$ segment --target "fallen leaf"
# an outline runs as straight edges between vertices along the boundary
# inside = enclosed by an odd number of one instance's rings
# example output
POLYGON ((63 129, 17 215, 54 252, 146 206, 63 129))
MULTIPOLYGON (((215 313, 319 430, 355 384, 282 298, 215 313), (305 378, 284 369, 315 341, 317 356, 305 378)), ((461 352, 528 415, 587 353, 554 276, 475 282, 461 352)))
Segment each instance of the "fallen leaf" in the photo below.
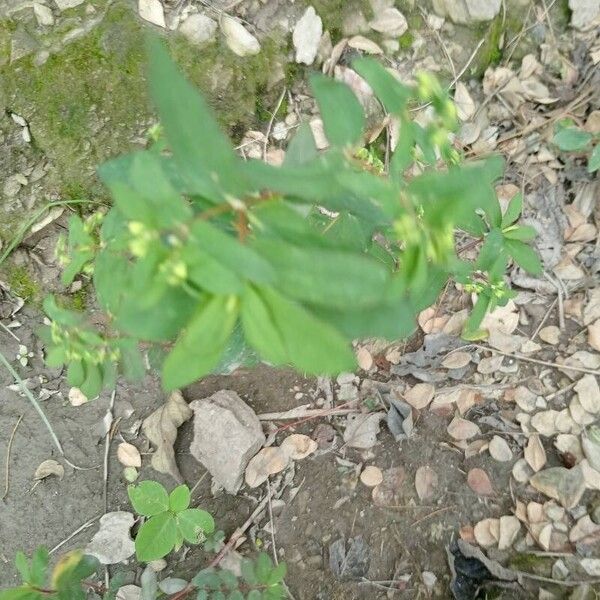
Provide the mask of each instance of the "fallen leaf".
POLYGON ((553 435, 557 432, 555 423, 558 413, 556 410, 548 410, 544 411, 541 411, 532 416, 531 421, 531 425, 541 434, 548 437, 553 435))
POLYGON ((309 436, 301 434, 291 434, 283 440, 280 447, 292 460, 300 460, 305 458, 316 451, 318 447, 318 443, 309 437, 309 436))
POLYGON ((344 432, 344 442, 350 447, 363 449, 367 449, 373 447, 377 440, 377 435, 380 430, 380 421, 383 416, 379 413, 371 413, 367 414, 351 414, 347 416, 346 428, 344 432))
POLYGON ((428 383, 418 383, 410 389, 404 394, 405 401, 416 409, 422 409, 428 406, 433 398, 435 391, 435 387, 428 383))
POLYGON ((365 347, 360 347, 356 353, 357 361, 359 367, 364 371, 368 371, 372 368, 373 364, 373 358, 369 350, 365 347))
POLYGON ((555 326, 546 326, 539 331, 539 335, 540 339, 549 344, 553 345, 557 345, 560 340, 560 329, 555 326))
POLYGON ((474 527, 473 534, 476 542, 481 546, 485 548, 491 547, 497 543, 499 538, 499 519, 487 518, 478 522, 474 527))
POLYGON ((569 541, 575 543, 586 537, 599 531, 600 531, 600 525, 593 522, 589 515, 583 515, 571 529, 569 533, 569 541))
POLYGON ((286 468, 290 461, 290 456, 280 447, 268 447, 260 450, 249 462, 246 468, 245 475, 246 484, 250 487, 254 488, 259 486, 267 480, 269 476, 280 472, 286 468))
POLYGON ((85 549, 86 554, 96 557, 102 565, 115 564, 125 561, 135 553, 135 546, 130 534, 130 530, 135 521, 133 513, 121 511, 107 513, 101 517, 99 529, 85 549))
POLYGON ((510 515, 500 517, 499 522, 499 531, 498 550, 505 550, 511 547, 521 529, 521 525, 517 517, 510 515))
POLYGON ((587 574, 593 577, 600 577, 600 559, 596 558, 582 558, 580 561, 580 565, 587 574))
POLYGON ((52 475, 54 475, 61 479, 64 477, 64 468, 61 464, 54 460, 49 459, 44 461, 39 465, 35 471, 34 476, 34 480, 42 480, 52 475))
POLYGON ((466 366, 470 363, 471 359, 471 355, 469 353, 461 351, 450 353, 450 354, 446 356, 442 362, 442 367, 449 369, 457 369, 462 368, 466 366))
POLYGON ((515 462, 512 470, 512 474, 515 480, 520 483, 527 483, 533 473, 526 460, 524 459, 520 459, 515 462))
POLYGON ((570 509, 577 505, 585 490, 585 481, 580 467, 576 466, 571 469, 567 469, 563 467, 553 467, 537 473, 530 479, 530 483, 535 489, 548 496, 559 501, 565 508, 570 509))
POLYGON ((486 375, 491 374, 497 372, 502 364, 504 357, 501 355, 493 355, 495 356, 488 357, 481 359, 477 366, 477 371, 482 374, 486 375))
POLYGON ((121 442, 117 448, 117 458, 122 465, 126 467, 134 467, 141 468, 141 456, 139 450, 132 444, 125 442, 121 442))
POLYGON ((519 312, 513 300, 510 300, 504 307, 498 307, 493 311, 485 316, 480 326, 483 329, 487 330, 491 333, 493 331, 497 331, 506 335, 512 334, 518 326, 519 318, 519 312))
POLYGON ((588 343, 591 347, 600 352, 600 318, 588 326, 588 343))
POLYGON ((527 518, 530 523, 540 523, 546 521, 544 509, 542 504, 537 502, 532 501, 528 503, 527 508, 527 518))
POLYGON ((467 482, 470 488, 476 493, 480 495, 487 496, 493 495, 494 491, 488 475, 485 471, 479 468, 473 468, 468 473, 467 478, 467 482))
POLYGON ((596 379, 592 374, 586 374, 578 381, 574 388, 575 392, 578 394, 579 401, 584 409, 586 411, 594 415, 600 413, 600 388, 596 379))
POLYGON ((88 399, 79 388, 75 387, 71 387, 68 393, 68 399, 71 405, 75 407, 80 406, 88 402, 88 399))
POLYGON ((534 472, 540 471, 546 463, 546 454, 540 439, 539 435, 531 435, 529 439, 528 443, 524 451, 524 457, 528 464, 534 472))
POLYGON ((140 587, 133 585, 127 585, 120 587, 116 594, 116 600, 142 600, 142 590, 140 587))
POLYGON ((513 454, 508 444, 504 439, 497 435, 494 435, 489 444, 489 448, 488 449, 493 459, 502 462, 507 462, 513 459, 513 454))
POLYGON ((375 505, 382 507, 394 507, 400 503, 400 490, 405 478, 405 470, 401 467, 394 467, 383 471, 383 481, 373 489, 372 498, 375 505))
POLYGON ((249 32, 238 20, 222 12, 219 23, 226 42, 229 48, 238 56, 243 57, 258 54, 260 51, 260 45, 256 37, 249 32))
POLYGON ((368 466, 360 473, 360 479, 363 484, 368 487, 374 487, 380 484, 383 480, 383 473, 378 467, 374 466, 368 466))
POLYGON ((183 481, 175 460, 173 445, 177 436, 177 428, 192 417, 193 411, 188 405, 179 391, 174 391, 170 395, 165 404, 155 411, 144 420, 142 430, 151 443, 156 446, 156 450, 152 456, 151 464, 153 468, 159 472, 169 474, 179 483, 183 481))
POLYGON ((478 426, 470 421, 459 417, 454 417, 448 426, 447 431, 455 440, 467 440, 481 433, 481 432, 478 426))
POLYGON ((580 462, 583 458, 583 453, 579 437, 573 434, 558 434, 554 441, 554 445, 559 452, 564 455, 568 453, 574 457, 576 463, 580 462))
POLYGON ((422 466, 417 469, 415 476, 415 486, 418 497, 422 501, 432 498, 438 483, 438 477, 436 472, 429 466, 422 466))

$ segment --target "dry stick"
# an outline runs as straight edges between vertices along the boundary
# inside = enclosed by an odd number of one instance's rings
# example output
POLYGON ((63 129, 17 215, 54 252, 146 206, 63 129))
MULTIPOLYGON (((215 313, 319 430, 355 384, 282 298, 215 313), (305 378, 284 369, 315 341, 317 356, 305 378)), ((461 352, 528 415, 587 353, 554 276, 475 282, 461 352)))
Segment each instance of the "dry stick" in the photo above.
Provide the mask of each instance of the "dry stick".
POLYGON ((97 515, 92 518, 86 522, 77 529, 66 538, 60 542, 49 551, 50 556, 52 554, 66 543, 72 539, 81 532, 86 529, 90 527, 101 515, 97 515))
POLYGON ((105 447, 103 461, 103 493, 104 513, 108 512, 108 497, 107 493, 108 489, 108 462, 110 448, 111 436, 111 431, 113 420, 113 411, 116 394, 116 388, 111 395, 110 403, 108 411, 111 417, 110 425, 105 438, 105 447))
MULTIPOLYGON (((573 371, 600 376, 600 371, 586 368, 568 365, 562 365, 557 363, 535 359, 516 354, 508 353, 490 347, 474 344, 472 346, 482 350, 494 352, 504 356, 517 359, 523 361, 559 369, 563 370, 573 371)), ((470 344, 466 346, 471 346, 470 344)))
POLYGON ((0 361, 18 384, 23 392, 35 409, 49 432, 54 443, 62 457, 68 465, 77 470, 90 470, 98 467, 81 467, 76 465, 67 459, 63 448, 51 425, 41 407, 31 392, 27 387, 24 382, 12 366, 7 360, 4 355, 0 351, 0 361))
POLYGON ((269 139, 275 118, 280 108, 287 91, 287 88, 284 86, 283 90, 279 98, 275 108, 271 115, 268 125, 263 144, 263 160, 266 162, 268 141, 269 139))
POLYGON ((20 338, 19 338, 6 326, 0 321, 0 327, 3 329, 19 343, 21 342, 20 338))
POLYGON ((454 509, 456 507, 453 505, 445 507, 444 507, 434 511, 425 516, 418 519, 411 524, 412 528, 413 527, 422 522, 440 513, 450 510, 454 509))
POLYGON ((7 496, 9 492, 10 478, 10 458, 12 446, 16 431, 23 418, 23 415, 20 415, 14 427, 10 436, 7 448, 6 460, 5 465, 5 488, 4 493, 1 500, 4 500, 7 496))
POLYGON ((532 342, 537 336, 547 320, 551 313, 558 300, 558 295, 551 304, 538 326, 530 338, 529 338, 532 342))

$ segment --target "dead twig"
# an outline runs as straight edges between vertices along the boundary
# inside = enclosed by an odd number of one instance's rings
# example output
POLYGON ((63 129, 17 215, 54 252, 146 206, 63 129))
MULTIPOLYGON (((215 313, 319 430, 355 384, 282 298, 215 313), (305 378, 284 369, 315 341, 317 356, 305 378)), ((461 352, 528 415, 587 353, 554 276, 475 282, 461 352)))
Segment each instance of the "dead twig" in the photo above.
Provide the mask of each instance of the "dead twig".
POLYGON ((5 465, 5 487, 3 495, 1 500, 4 500, 7 496, 9 492, 10 480, 10 458, 13 441, 18 427, 21 422, 23 418, 23 415, 20 415, 12 431, 8 442, 6 458, 5 465))
POLYGON ((109 408, 106 414, 110 414, 110 422, 111 424, 106 434, 103 464, 103 495, 104 513, 108 512, 108 498, 107 494, 108 488, 108 476, 109 460, 108 462, 110 447, 111 437, 111 431, 113 420, 113 411, 116 394, 116 390, 112 391, 109 408))
POLYGON ((450 505, 436 510, 418 519, 411 524, 411 527, 413 527, 428 519, 441 513, 456 508, 454 505, 450 505))
POLYGON ((49 551, 50 556, 52 554, 61 547, 81 532, 90 527, 101 515, 97 515, 87 521, 72 533, 66 538, 60 542, 49 551))
POLYGON ((267 152, 268 142, 276 115, 277 115, 287 92, 285 85, 279 97, 278 101, 274 110, 271 115, 268 125, 263 144, 263 160, 266 161, 267 156, 267 152))
POLYGON ((547 311, 534 332, 529 339, 532 341, 535 339, 546 322, 558 300, 558 295, 551 304, 547 311))

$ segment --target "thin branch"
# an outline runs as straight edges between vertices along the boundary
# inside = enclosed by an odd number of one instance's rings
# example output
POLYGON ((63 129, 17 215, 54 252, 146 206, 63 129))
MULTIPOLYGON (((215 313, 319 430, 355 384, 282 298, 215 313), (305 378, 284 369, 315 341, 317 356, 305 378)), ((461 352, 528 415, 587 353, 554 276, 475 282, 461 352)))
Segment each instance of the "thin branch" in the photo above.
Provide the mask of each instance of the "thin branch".
POLYGON ((17 429, 23 418, 23 415, 20 415, 13 429, 8 442, 6 458, 5 465, 5 487, 3 497, 2 495, 1 500, 4 500, 7 496, 9 492, 10 478, 10 459, 12 446, 13 442, 17 429))

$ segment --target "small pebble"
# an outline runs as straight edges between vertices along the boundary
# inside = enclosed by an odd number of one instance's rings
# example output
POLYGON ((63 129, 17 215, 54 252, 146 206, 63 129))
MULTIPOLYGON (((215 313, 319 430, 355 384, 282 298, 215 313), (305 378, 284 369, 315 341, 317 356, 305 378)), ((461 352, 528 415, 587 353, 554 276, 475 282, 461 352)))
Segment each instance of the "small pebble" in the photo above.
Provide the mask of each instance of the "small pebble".
POLYGON ((558 345, 560 336, 560 331, 558 327, 554 326, 548 326, 541 329, 539 333, 540 339, 549 344, 554 345, 558 345))
POLYGON ((383 480, 383 476, 382 472, 378 467, 372 466, 368 466, 361 472, 360 479, 363 484, 368 487, 374 487, 380 484, 383 480))

